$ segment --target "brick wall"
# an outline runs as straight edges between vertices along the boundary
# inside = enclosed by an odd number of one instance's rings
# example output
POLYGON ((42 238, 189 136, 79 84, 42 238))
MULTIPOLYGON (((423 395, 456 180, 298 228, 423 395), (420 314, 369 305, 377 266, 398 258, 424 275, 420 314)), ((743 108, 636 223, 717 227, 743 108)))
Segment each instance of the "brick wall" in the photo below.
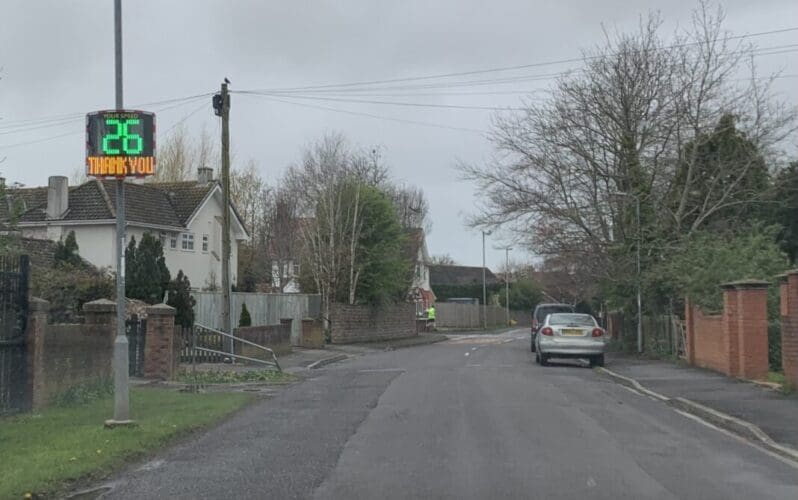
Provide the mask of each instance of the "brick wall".
POLYGON ((332 304, 330 312, 330 335, 332 343, 344 343, 377 341, 411 337, 417 335, 415 321, 415 304, 401 303, 381 307, 357 306, 338 304, 332 304))
POLYGON ((782 314, 781 323, 782 365, 786 379, 793 388, 798 387, 798 269, 787 273, 786 281, 781 288, 782 293, 781 298, 781 308, 782 314))
POLYGON ((692 364, 702 367, 726 373, 728 372, 728 338, 724 333, 722 315, 705 315, 700 308, 691 305, 692 329, 688 328, 688 358, 692 364))
POLYGON ((764 378, 768 372, 767 282, 749 280, 723 284, 724 308, 722 315, 707 315, 688 301, 686 302, 687 358, 689 363, 718 371, 730 376, 752 379, 764 378))
MULTIPOLYGON (((292 320, 290 319, 278 325, 266 325, 236 328, 234 331, 235 336, 262 346, 270 348, 278 355, 283 355, 291 352, 291 342, 292 320)), ((236 341, 234 350, 235 354, 257 359, 272 361, 271 354, 261 349, 236 341)))
POLYGON ((31 301, 28 328, 28 365, 32 408, 37 409, 47 405, 58 395, 75 386, 101 379, 109 379, 112 375, 113 342, 115 334, 115 304, 105 299, 84 304, 85 324, 48 324, 49 302, 34 297, 31 301))

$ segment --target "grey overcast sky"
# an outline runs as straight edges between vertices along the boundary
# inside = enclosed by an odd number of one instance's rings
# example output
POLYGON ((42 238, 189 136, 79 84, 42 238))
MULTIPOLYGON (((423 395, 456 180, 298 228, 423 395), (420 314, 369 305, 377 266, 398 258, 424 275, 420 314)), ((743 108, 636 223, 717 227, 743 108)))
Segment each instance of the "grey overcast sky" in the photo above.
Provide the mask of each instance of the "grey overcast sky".
MULTIPOLYGON (((129 106, 213 92, 226 75, 232 82, 232 90, 269 89, 410 77, 559 60, 579 56, 580 50, 601 41, 602 23, 612 29, 634 29, 639 15, 658 9, 666 20, 663 34, 688 23, 695 2, 672 0, 404 0, 292 1, 128 0, 123 1, 125 106, 129 106)), ((486 161, 493 149, 480 132, 490 129, 492 110, 399 106, 292 98, 290 103, 234 94, 231 115, 231 141, 238 160, 255 159, 264 177, 273 182, 290 163, 298 159, 304 146, 331 131, 343 133, 356 146, 378 146, 395 179, 423 186, 430 203, 433 227, 427 243, 432 254, 450 253, 461 264, 481 265, 481 235, 464 227, 464 217, 474 209, 475 195, 472 186, 459 180, 454 167, 457 159, 473 162, 486 161), (434 127, 411 122, 425 122, 453 128, 434 127)), ((85 112, 113 107, 113 0, 2 0, 0 13, 0 155, 2 176, 29 186, 44 185, 49 175, 71 175, 84 161, 82 129, 85 112), (64 120, 40 122, 26 120, 64 116, 64 120)), ((418 82, 412 85, 472 82, 469 86, 427 89, 393 89, 349 98, 420 103, 494 107, 517 107, 521 96, 507 91, 532 91, 552 85, 549 79, 474 84, 479 80, 550 74, 579 66, 574 63, 521 70, 418 82)), ((727 0, 719 2, 727 11, 726 28, 736 35, 798 26, 797 0, 727 0)), ((157 111, 159 138, 182 119, 194 134, 204 127, 216 137, 219 126, 207 98, 141 108, 157 111)), ((798 52, 758 57, 761 70, 798 74, 798 52)), ((798 43, 798 31, 751 39, 762 48, 798 43)), ((798 79, 784 78, 776 86, 791 102, 798 102, 798 79)), ((488 239, 488 265, 497 269, 505 252, 491 248, 502 242, 488 239)), ((514 252, 516 261, 527 258, 514 252)))

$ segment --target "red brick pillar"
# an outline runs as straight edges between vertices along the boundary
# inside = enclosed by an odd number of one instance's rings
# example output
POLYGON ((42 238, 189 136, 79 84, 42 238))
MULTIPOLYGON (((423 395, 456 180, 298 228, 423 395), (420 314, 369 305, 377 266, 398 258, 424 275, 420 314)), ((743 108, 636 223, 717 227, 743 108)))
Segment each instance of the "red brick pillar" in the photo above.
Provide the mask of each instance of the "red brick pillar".
POLYGON ((781 334, 782 366, 787 382, 794 388, 798 387, 798 270, 793 270, 786 273, 786 284, 781 287, 781 303, 782 307, 781 328, 781 334))
POLYGON ((686 343, 685 348, 688 364, 695 365, 695 336, 694 309, 689 297, 685 299, 685 315, 686 343))
MULTIPOLYGON (((745 280, 722 285, 725 292, 724 305, 731 303, 733 307, 735 330, 729 330, 729 357, 730 375, 750 379, 760 379, 766 377, 769 370, 768 359, 768 331, 767 308, 767 294, 769 283, 765 281, 753 280, 745 280)), ((724 310, 724 325, 726 316, 730 315, 731 311, 724 310)))
POLYGON ((145 344, 144 377, 169 380, 174 377, 176 370, 178 350, 176 346, 175 309, 165 304, 158 304, 147 308, 147 319, 145 344))
POLYGON ((732 283, 720 285, 723 289, 723 313, 722 317, 723 351, 720 357, 722 361, 723 373, 729 376, 738 376, 739 370, 739 333, 738 296, 736 286, 732 283))
POLYGON ((50 305, 48 301, 32 297, 29 301, 29 312, 27 322, 26 338, 27 348, 27 379, 28 383, 26 389, 26 408, 39 409, 46 403, 46 395, 44 384, 44 345, 50 305))

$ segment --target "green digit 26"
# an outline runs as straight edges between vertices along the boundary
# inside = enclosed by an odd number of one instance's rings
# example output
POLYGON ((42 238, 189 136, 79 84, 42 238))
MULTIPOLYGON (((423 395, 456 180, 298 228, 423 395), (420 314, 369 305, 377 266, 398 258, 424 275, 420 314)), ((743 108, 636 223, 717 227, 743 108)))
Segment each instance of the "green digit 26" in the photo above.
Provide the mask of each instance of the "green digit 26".
POLYGON ((109 132, 103 137, 102 144, 103 153, 107 155, 119 155, 121 151, 128 155, 137 155, 141 153, 143 149, 143 138, 138 134, 133 134, 129 133, 128 127, 132 125, 140 125, 140 119, 128 119, 124 120, 116 119, 106 119, 105 122, 108 127, 116 127, 113 133, 109 132), (112 147, 111 141, 120 141, 118 147, 112 147))

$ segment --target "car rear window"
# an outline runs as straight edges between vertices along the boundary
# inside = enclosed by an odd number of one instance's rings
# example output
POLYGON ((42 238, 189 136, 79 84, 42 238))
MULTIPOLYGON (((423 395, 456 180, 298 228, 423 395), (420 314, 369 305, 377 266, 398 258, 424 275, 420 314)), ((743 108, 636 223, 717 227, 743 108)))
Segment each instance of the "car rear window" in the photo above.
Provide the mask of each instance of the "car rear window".
POLYGON ((596 324, 592 316, 585 314, 552 314, 549 318, 549 325, 564 325, 587 326, 595 326, 596 324))
POLYGON ((542 307, 537 310, 536 318, 539 322, 543 322, 547 316, 551 314, 564 313, 573 313, 573 307, 565 305, 561 306, 550 306, 542 307))

